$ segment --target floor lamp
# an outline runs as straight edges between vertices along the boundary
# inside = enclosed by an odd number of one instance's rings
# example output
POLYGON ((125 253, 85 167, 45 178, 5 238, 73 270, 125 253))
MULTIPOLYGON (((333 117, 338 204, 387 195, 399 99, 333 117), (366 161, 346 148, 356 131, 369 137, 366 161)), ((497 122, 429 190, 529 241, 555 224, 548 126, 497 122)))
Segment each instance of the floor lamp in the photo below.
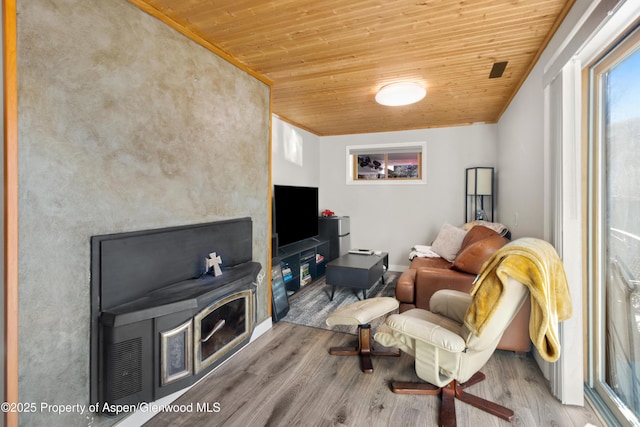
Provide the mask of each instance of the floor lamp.
POLYGON ((466 185, 465 210, 465 222, 469 222, 475 220, 483 220, 493 222, 494 218, 494 167, 473 167, 466 169, 466 174, 465 181, 466 185))

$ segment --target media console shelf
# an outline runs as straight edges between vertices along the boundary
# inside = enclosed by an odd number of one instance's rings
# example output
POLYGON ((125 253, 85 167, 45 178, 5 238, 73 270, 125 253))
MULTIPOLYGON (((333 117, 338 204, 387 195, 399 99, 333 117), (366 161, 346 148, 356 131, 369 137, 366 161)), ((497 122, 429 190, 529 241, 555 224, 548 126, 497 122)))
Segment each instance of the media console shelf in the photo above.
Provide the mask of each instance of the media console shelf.
POLYGON ((325 240, 320 240, 316 238, 310 238, 278 248, 278 256, 280 259, 284 282, 289 295, 298 291, 306 285, 325 275, 329 252, 329 242, 325 240))

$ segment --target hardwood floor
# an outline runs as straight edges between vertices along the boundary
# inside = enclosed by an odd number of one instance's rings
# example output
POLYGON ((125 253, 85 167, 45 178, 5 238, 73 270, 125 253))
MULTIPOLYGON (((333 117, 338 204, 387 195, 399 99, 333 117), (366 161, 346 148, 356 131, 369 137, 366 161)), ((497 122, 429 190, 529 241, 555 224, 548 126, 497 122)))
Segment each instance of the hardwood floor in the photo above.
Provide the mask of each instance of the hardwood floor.
MULTIPOLYGON (((355 343, 356 336, 280 322, 197 384, 173 404, 184 405, 179 412, 164 412, 151 419, 145 426, 355 426, 437 426, 439 402, 438 396, 415 396, 393 394, 388 387, 391 380, 416 381, 412 358, 404 354, 399 358, 374 358, 374 372, 366 375, 360 371, 358 358, 350 356, 332 356, 328 354, 329 347, 355 343)), ((549 393, 547 384, 533 359, 508 352, 497 351, 483 370, 488 379, 467 390, 513 409, 517 416, 511 424, 461 402, 456 402, 458 426, 571 426, 602 425, 589 407, 564 406, 549 393)))

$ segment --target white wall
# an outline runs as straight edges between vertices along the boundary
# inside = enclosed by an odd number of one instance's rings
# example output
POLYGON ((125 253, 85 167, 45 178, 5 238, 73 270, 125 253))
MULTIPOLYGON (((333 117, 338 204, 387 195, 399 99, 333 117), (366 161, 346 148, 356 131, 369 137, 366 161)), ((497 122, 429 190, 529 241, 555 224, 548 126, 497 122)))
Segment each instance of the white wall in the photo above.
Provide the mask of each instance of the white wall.
POLYGON ((321 137, 319 146, 320 160, 320 209, 330 209, 338 215, 350 216, 351 220, 351 246, 382 250, 389 253, 390 269, 402 271, 408 266, 408 254, 413 244, 427 244, 433 240, 442 224, 446 222, 460 226, 464 221, 464 178, 465 168, 473 166, 496 166, 496 125, 481 125, 368 134, 321 137), (346 185, 346 146, 358 145, 383 144, 399 142, 423 142, 427 142, 427 183, 423 185, 377 184, 367 185, 346 185))
MULTIPOLYGON (((384 250, 389 253, 390 269, 403 270, 409 265, 408 256, 411 245, 428 243, 434 239, 441 225, 446 222, 460 226, 464 221, 464 171, 467 166, 496 166, 496 125, 483 125, 341 136, 319 137, 289 124, 273 116, 273 161, 272 178, 274 184, 319 186, 319 210, 330 209, 340 216, 351 216, 351 246, 384 250), (399 142, 427 142, 427 185, 404 185, 392 184, 357 186, 346 184, 346 147, 354 145, 385 144, 399 142)), ((496 170, 498 183, 501 171, 496 170)))
POLYGON ((283 121, 274 115, 272 119, 272 176, 273 184, 309 186, 318 187, 320 166, 318 149, 319 137, 283 121))
POLYGON ((544 229, 544 162, 544 134, 543 109, 544 103, 541 67, 535 67, 500 120, 497 126, 497 163, 500 172, 497 185, 498 214, 501 222, 508 226, 514 239, 524 236, 542 238, 544 229))

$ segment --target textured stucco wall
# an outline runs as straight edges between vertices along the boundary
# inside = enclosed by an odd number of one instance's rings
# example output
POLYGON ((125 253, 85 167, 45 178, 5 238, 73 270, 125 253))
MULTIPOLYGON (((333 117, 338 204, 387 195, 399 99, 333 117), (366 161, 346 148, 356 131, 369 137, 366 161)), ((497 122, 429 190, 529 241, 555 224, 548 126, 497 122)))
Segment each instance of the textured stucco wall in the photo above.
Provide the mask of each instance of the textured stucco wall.
MULTIPOLYGON (((254 259, 266 267, 268 259, 269 167, 269 87, 122 0, 18 0, 19 135, 19 299, 19 394, 21 402, 87 404, 89 400, 89 323, 90 235, 195 223, 246 216, 253 218, 254 236, 254 259)), ((108 425, 116 420, 89 415, 38 413, 20 415, 20 425, 108 425)), ((259 289, 259 321, 267 318, 267 289, 259 289)))

